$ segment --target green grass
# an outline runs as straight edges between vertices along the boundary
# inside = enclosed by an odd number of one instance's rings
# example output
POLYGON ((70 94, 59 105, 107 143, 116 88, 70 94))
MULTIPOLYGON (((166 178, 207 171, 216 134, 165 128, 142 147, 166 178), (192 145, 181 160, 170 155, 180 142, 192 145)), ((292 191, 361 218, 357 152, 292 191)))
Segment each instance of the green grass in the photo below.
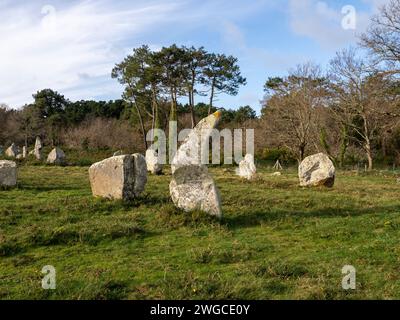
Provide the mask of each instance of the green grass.
POLYGON ((0 299, 280 299, 400 299, 400 186, 396 184, 395 174, 387 171, 364 175, 353 172, 339 172, 334 189, 300 189, 294 170, 279 177, 271 177, 269 170, 260 170, 259 178, 253 182, 244 181, 234 175, 233 169, 211 168, 222 196, 224 217, 220 222, 199 212, 187 214, 176 209, 170 201, 168 186, 170 175, 151 176, 143 196, 132 203, 94 199, 91 194, 86 167, 21 166, 18 189, 0 190, 0 299), (57 272, 57 290, 43 290, 41 286, 41 268, 46 265, 53 265, 57 272), (343 291, 341 268, 348 263, 357 269, 357 290, 343 291))

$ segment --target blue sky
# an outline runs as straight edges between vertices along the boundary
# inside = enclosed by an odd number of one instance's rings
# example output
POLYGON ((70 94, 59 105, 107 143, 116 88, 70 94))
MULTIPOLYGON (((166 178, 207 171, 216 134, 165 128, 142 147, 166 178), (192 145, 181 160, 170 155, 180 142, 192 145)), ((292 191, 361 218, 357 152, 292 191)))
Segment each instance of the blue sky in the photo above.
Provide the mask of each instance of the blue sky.
POLYGON ((110 75, 113 65, 123 59, 134 47, 146 44, 155 49, 172 44, 203 46, 209 51, 231 54, 238 57, 242 72, 249 82, 236 97, 220 96, 216 104, 221 107, 235 108, 241 105, 250 105, 259 112, 260 108, 259 102, 263 96, 263 84, 268 77, 285 74, 299 63, 314 61, 324 67, 339 49, 357 44, 357 35, 366 29, 369 19, 386 0, 341 0, 337 1, 297 0, 209 0, 197 1, 193 0, 153 1, 137 0, 38 1, 0 0, 0 38, 2 42, 0 53, 0 102, 15 108, 32 101, 32 93, 44 88, 53 88, 72 100, 85 99, 113 99, 121 97, 122 88, 110 75), (356 29, 342 29, 342 8, 350 4, 356 11, 356 29))

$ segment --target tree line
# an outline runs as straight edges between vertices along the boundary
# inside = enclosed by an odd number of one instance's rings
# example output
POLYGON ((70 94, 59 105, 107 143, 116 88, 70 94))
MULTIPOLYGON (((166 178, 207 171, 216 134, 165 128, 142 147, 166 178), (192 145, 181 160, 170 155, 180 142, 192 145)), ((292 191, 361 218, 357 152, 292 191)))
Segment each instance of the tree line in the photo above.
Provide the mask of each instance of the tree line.
MULTIPOLYGON (((311 62, 296 66, 287 75, 267 78, 264 87, 265 96, 261 103, 261 114, 258 118, 251 106, 243 106, 236 109, 224 108, 221 126, 255 128, 256 150, 258 157, 300 161, 309 154, 320 151, 327 153, 339 166, 356 163, 365 163, 368 169, 372 169, 375 163, 400 164, 400 114, 399 110, 400 80, 400 0, 390 0, 372 20, 367 31, 361 35, 358 46, 338 51, 325 69, 311 62)), ((150 129, 161 128, 167 132, 169 121, 177 121, 179 128, 192 128, 199 120, 217 109, 216 102, 220 94, 237 95, 241 86, 246 85, 246 79, 242 74, 236 57, 209 52, 202 48, 173 45, 152 51, 147 44, 136 48, 122 61, 116 64, 110 75, 123 86, 122 98, 114 101, 70 101, 61 94, 50 89, 42 90, 33 95, 34 102, 15 111, 0 105, 0 146, 15 142, 31 143, 38 134, 53 144, 65 144, 75 147, 135 148, 144 151, 147 147, 146 134, 150 129)))
POLYGON ((321 67, 310 62, 297 66, 284 77, 270 77, 266 82, 264 88, 266 94, 263 102, 261 122, 258 134, 266 136, 275 147, 288 149, 300 162, 307 154, 317 151, 324 151, 342 167, 347 160, 364 162, 370 171, 373 167, 375 159, 388 160, 393 163, 399 162, 400 154, 399 98, 400 92, 400 0, 393 0, 381 8, 380 13, 373 18, 367 31, 360 38, 360 46, 339 51, 324 72, 321 67))

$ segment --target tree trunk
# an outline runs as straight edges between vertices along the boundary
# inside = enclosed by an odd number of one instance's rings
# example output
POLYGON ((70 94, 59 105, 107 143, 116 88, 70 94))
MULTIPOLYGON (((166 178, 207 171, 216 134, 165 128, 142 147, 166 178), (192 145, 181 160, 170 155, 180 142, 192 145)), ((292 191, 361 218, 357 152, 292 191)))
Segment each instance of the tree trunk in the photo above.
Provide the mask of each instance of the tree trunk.
POLYGON ((211 91, 209 105, 208 115, 210 115, 212 110, 213 104, 214 95, 215 85, 215 80, 213 80, 212 83, 211 87, 211 91))
POLYGON ((368 161, 368 171, 371 171, 373 168, 373 161, 369 139, 367 139, 367 141, 365 145, 366 156, 368 161))
POLYGON ((136 101, 133 103, 135 107, 138 114, 140 125, 142 133, 142 134, 143 141, 144 145, 146 151, 148 146, 147 144, 146 135, 145 126, 144 128, 143 118, 140 110, 136 102, 136 101))
POLYGON ((191 88, 189 91, 189 105, 191 116, 191 125, 193 129, 195 126, 195 121, 194 106, 193 99, 194 97, 192 93, 193 92, 191 88))
POLYGON ((368 162, 368 171, 371 171, 373 168, 373 162, 371 148, 371 143, 369 133, 369 129, 367 120, 365 116, 363 116, 364 126, 365 144, 364 148, 365 148, 367 158, 368 162))

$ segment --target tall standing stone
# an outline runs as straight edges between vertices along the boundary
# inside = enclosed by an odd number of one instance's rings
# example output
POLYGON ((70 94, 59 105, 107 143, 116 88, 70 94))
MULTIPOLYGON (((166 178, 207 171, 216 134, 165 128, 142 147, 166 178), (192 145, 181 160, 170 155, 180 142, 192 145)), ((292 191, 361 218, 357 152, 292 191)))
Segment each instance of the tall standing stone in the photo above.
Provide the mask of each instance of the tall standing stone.
POLYGON ((43 146, 40 137, 36 137, 35 146, 33 152, 34 155, 36 159, 40 161, 42 158, 42 150, 43 146))
POLYGON ((145 160, 143 156, 139 154, 130 155, 114 156, 92 165, 89 169, 89 177, 93 196, 114 199, 131 200, 140 195, 143 191, 147 182, 147 169, 145 160))
POLYGON ((299 167, 298 174, 299 174, 300 186, 320 186, 333 187, 335 179, 335 168, 332 161, 330 160, 328 156, 322 153, 319 153, 305 158, 301 163, 299 167))
POLYGON ((22 153, 22 157, 25 159, 26 158, 28 153, 27 152, 27 147, 25 146, 23 146, 22 153))
POLYGON ((213 216, 221 217, 222 213, 220 195, 213 179, 208 172, 207 166, 202 163, 201 155, 201 151, 204 144, 209 139, 213 129, 215 128, 221 116, 221 112, 217 112, 200 121, 196 127, 192 130, 178 150, 171 164, 173 175, 170 185, 170 191, 171 199, 177 207, 185 211, 201 210, 213 216))
POLYGON ((47 163, 50 164, 61 165, 65 163, 66 159, 65 153, 60 148, 56 147, 50 152, 47 159, 47 163))
POLYGON ((16 163, 12 161, 3 160, 1 161, 0 162, 0 186, 5 187, 14 187, 17 183, 17 167, 16 163))

